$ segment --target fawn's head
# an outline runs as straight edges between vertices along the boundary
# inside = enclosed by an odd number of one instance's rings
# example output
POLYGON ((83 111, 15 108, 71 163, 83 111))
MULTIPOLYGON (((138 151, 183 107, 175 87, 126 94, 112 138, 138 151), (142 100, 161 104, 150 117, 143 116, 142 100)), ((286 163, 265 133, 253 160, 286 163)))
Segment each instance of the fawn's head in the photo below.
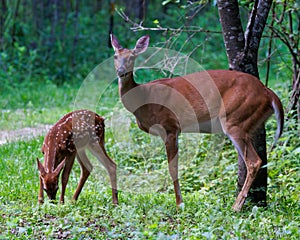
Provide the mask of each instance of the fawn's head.
POLYGON ((40 174, 40 177, 42 181, 44 191, 46 192, 50 200, 55 200, 57 191, 58 191, 59 176, 61 171, 65 165, 65 160, 62 161, 56 168, 53 172, 47 172, 41 162, 37 158, 37 163, 40 174))
POLYGON ((120 77, 124 76, 127 72, 132 72, 134 67, 134 62, 137 56, 142 53, 145 52, 148 47, 149 43, 149 36, 147 35, 140 38, 136 43, 136 45, 134 49, 127 49, 122 47, 119 43, 115 36, 111 33, 111 42, 112 46, 114 49, 115 53, 114 58, 114 62, 117 74, 120 77))

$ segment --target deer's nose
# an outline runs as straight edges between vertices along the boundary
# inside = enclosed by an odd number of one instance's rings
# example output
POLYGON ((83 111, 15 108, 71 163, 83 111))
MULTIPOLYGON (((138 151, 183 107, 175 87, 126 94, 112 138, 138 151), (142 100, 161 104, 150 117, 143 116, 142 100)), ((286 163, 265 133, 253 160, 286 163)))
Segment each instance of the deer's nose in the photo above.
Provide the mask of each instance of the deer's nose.
POLYGON ((117 71, 118 76, 122 76, 123 75, 127 72, 125 68, 124 67, 120 67, 117 71))

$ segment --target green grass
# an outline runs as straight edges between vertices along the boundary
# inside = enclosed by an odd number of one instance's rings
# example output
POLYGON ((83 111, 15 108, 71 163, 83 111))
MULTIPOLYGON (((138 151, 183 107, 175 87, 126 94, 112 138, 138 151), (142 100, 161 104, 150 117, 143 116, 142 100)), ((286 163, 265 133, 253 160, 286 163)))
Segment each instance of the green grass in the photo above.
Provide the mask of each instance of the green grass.
MULTIPOLYGON (((270 164, 269 203, 267 208, 261 208, 248 204, 241 213, 235 213, 231 209, 235 193, 235 167, 230 167, 234 162, 234 157, 229 162, 223 159, 205 176, 199 177, 204 182, 202 187, 196 186, 198 183, 181 178, 181 183, 184 189, 189 186, 189 190, 183 191, 185 206, 183 210, 176 210, 172 189, 168 187, 164 190, 147 192, 135 185, 133 190, 131 185, 121 184, 120 195, 120 206, 114 207, 111 203, 111 196, 106 175, 102 170, 96 167, 91 177, 86 184, 78 202, 74 203, 70 201, 79 176, 78 164, 71 175, 67 191, 67 202, 63 205, 52 204, 47 201, 42 207, 37 204, 38 179, 35 157, 40 154, 38 150, 44 138, 41 137, 27 142, 19 142, 5 145, 0 148, 1 157, 0 168, 2 173, 0 178, 1 190, 0 200, 1 204, 0 239, 22 238, 86 238, 104 238, 121 239, 130 238, 139 239, 143 238, 154 239, 233 239, 299 239, 299 178, 299 165, 297 157, 290 157, 287 151, 282 154, 290 158, 289 162, 281 162, 273 158, 275 154, 271 154, 270 164)), ((124 166, 119 167, 120 181, 125 178, 124 172, 132 170, 131 181, 139 181, 139 175, 147 169, 139 165, 134 169, 129 169, 124 166)), ((118 162, 122 162, 125 152, 113 157, 118 162)), ((166 173, 165 165, 162 161, 163 168, 149 174, 166 173)), ((162 186, 164 178, 169 176, 162 175, 155 183, 162 186)), ((196 173, 202 169, 193 169, 189 171, 196 173)), ((200 164, 200 168, 204 167, 205 163, 200 164)), ((147 161, 157 161, 151 158, 147 161)), ((170 180, 167 185, 171 186, 170 180)))
MULTIPOLYGON (((268 207, 260 209, 248 202, 240 213, 232 212, 231 207, 235 199, 237 175, 237 156, 230 142, 221 135, 182 134, 179 141, 180 151, 180 181, 185 205, 184 209, 176 209, 173 189, 167 166, 167 162, 163 145, 157 138, 151 137, 139 130, 131 114, 125 111, 118 99, 117 85, 113 83, 104 87, 106 91, 98 101, 95 110, 106 118, 106 147, 109 154, 118 164, 119 205, 115 207, 111 203, 111 195, 108 177, 103 168, 93 157, 92 161, 95 167, 80 196, 78 202, 74 203, 71 199, 77 185, 80 173, 78 163, 74 166, 67 189, 65 205, 53 204, 47 200, 41 207, 36 203, 39 183, 36 157, 43 158, 40 150, 43 140, 43 136, 29 140, 12 142, 0 146, 0 239, 38 239, 42 238, 53 239, 63 238, 80 239, 251 239, 300 239, 299 229, 300 218, 299 201, 300 184, 299 177, 299 160, 300 150, 299 137, 293 128, 297 124, 291 120, 287 123, 284 133, 275 149, 268 154, 269 158, 268 169, 269 174, 268 207)), ((36 88, 44 90, 41 94, 28 92, 24 89, 15 94, 15 99, 7 103, 1 115, 1 130, 55 123, 61 116, 74 108, 74 103, 79 87, 73 86, 56 87, 51 85, 37 85, 36 88)), ((267 123, 267 131, 268 147, 272 144, 274 133, 276 129, 274 118, 267 123)), ((286 89, 277 87, 277 92, 281 95, 285 105, 288 100, 286 89)), ((11 93, 7 92, 0 100, 2 103, 11 93)), ((101 86, 97 89, 90 89, 90 93, 95 95, 101 86)))

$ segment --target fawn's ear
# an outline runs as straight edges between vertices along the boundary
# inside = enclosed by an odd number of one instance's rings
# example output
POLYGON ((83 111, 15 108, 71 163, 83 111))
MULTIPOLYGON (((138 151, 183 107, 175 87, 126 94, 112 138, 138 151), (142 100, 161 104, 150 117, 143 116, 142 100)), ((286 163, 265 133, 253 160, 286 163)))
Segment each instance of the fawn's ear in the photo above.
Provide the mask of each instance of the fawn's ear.
POLYGON ((41 176, 44 176, 46 173, 44 167, 41 162, 40 162, 38 158, 37 159, 37 163, 38 169, 40 173, 41 176))
POLYGON ((115 52, 120 51, 118 50, 122 49, 122 47, 119 43, 116 37, 112 34, 110 34, 111 42, 113 48, 115 52))
POLYGON ((56 168, 53 173, 56 175, 59 175, 61 171, 64 167, 65 165, 65 163, 66 157, 56 168))
POLYGON ((145 52, 148 47, 150 38, 148 35, 146 35, 137 40, 137 42, 135 48, 133 50, 134 54, 137 55, 141 54, 141 53, 145 52))

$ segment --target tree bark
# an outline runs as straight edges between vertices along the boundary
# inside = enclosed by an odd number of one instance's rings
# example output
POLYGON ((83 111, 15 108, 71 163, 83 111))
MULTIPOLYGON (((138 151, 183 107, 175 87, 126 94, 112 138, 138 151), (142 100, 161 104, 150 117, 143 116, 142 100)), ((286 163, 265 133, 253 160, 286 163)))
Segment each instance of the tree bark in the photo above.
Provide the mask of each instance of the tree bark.
POLYGON ((7 7, 6 0, 1 0, 0 3, 0 46, 1 50, 4 50, 4 40, 5 26, 5 22, 7 15, 7 7))
POLYGON ((225 0, 218 0, 218 8, 223 35, 227 55, 229 63, 229 68, 242 71, 239 66, 239 61, 243 54, 245 45, 245 39, 239 12, 238 4, 237 0, 229 1, 225 0))
POLYGON ((17 19, 19 14, 20 0, 18 0, 16 4, 16 6, 13 18, 13 23, 11 35, 12 39, 12 47, 16 41, 16 27, 17 19))
POLYGON ((148 0, 133 0, 127 1, 129 0, 124 0, 124 2, 126 6, 126 15, 133 17, 134 19, 138 19, 138 20, 142 21, 145 19, 146 11, 148 4, 148 0))
MULTIPOLYGON (((218 0, 218 7, 225 45, 230 69, 245 72, 253 75, 259 78, 257 63, 259 45, 262 35, 265 26, 272 2, 272 0, 256 0, 252 10, 246 30, 244 34, 240 18, 238 0, 218 0)), ((249 196, 252 201, 259 205, 266 206, 267 180, 267 168, 265 167, 260 170, 256 179, 252 186, 249 196)), ((266 143, 266 134, 264 125, 261 125, 253 140, 253 143, 256 150, 263 162, 263 166, 267 164, 266 143)), ((244 183, 247 171, 246 166, 240 155, 238 157, 238 191, 240 191, 244 183)))
POLYGON ((74 68, 76 65, 76 55, 77 51, 76 51, 79 39, 79 30, 78 32, 79 18, 80 4, 79 0, 76 0, 75 3, 75 10, 74 29, 75 31, 73 39, 72 54, 72 58, 71 56, 72 62, 72 67, 74 68))

